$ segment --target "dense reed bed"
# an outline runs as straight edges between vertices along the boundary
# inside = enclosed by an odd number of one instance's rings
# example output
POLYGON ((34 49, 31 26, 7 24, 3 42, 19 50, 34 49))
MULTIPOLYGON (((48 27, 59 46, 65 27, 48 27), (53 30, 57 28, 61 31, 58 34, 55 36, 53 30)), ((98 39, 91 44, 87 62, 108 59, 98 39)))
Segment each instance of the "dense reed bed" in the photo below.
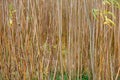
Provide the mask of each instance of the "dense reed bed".
POLYGON ((103 0, 0 0, 0 80, 120 80, 120 11, 119 9, 109 5, 103 5, 103 0), (106 20, 99 15, 97 15, 97 19, 94 18, 92 12, 93 9, 106 10, 110 11, 116 16, 115 20, 112 16, 107 15, 110 19, 114 21, 115 26, 102 24, 106 20))

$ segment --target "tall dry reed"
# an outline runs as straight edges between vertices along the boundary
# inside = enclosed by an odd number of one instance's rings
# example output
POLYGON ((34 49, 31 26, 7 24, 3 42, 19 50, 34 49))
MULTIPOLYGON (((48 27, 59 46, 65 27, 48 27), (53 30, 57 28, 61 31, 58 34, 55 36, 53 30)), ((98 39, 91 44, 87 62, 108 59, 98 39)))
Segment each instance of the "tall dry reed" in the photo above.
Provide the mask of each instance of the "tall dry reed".
POLYGON ((76 79, 81 80, 87 76, 89 80, 119 80, 120 78, 119 73, 120 75, 120 21, 120 13, 119 9, 109 5, 103 5, 102 0, 45 0, 0 0, 0 80, 49 80, 51 79, 56 80, 60 75, 60 80, 74 80, 76 79), (110 16, 109 17, 115 22, 116 26, 112 27, 103 24, 105 19, 100 16, 102 15, 97 15, 97 20, 93 16, 92 11, 95 7, 100 10, 108 10, 115 14, 116 20, 110 16), (67 74, 67 78, 65 78, 65 74, 67 74))

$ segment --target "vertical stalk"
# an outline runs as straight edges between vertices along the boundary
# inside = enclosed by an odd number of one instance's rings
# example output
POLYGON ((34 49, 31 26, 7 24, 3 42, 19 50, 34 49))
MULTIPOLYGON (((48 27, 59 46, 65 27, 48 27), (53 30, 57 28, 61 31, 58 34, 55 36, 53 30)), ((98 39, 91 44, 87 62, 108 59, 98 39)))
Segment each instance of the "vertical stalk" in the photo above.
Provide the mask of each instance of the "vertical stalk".
POLYGON ((95 77, 94 64, 94 28, 91 23, 90 18, 88 12, 86 0, 84 0, 84 4, 85 12, 86 17, 89 28, 90 34, 90 59, 92 72, 92 76, 93 80, 96 80, 95 77))
POLYGON ((61 66, 60 70, 61 69, 62 80, 63 80, 63 64, 62 51, 62 0, 58 0, 58 19, 59 33, 59 46, 60 60, 60 68, 61 66))

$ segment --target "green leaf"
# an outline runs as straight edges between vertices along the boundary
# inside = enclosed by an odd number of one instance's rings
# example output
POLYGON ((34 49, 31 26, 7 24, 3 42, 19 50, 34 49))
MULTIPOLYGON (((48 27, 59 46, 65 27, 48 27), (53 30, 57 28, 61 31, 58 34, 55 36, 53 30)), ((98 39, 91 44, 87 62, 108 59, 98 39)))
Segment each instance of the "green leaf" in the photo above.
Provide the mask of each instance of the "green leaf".
POLYGON ((13 9, 13 4, 12 3, 8 5, 9 10, 12 11, 13 9))
POLYGON ((114 19, 116 18, 114 14, 112 12, 105 10, 104 9, 103 14, 107 15, 111 15, 114 19))
POLYGON ((97 19, 97 17, 99 10, 97 9, 92 9, 92 13, 95 19, 97 19))
POLYGON ((109 25, 111 28, 111 24, 113 26, 115 26, 115 24, 111 19, 106 16, 105 15, 105 20, 104 24, 109 25))
POLYGON ((107 4, 110 5, 112 4, 108 1, 110 0, 104 0, 103 3, 105 5, 107 4))

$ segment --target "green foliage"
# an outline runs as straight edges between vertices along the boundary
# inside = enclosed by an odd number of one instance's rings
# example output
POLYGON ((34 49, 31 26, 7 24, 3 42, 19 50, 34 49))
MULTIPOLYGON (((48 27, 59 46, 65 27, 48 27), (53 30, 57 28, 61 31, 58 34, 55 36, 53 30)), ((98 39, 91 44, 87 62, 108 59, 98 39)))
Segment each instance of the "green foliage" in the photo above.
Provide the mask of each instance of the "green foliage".
POLYGON ((13 24, 13 15, 16 11, 14 8, 12 3, 8 5, 9 13, 9 26, 12 26, 13 24))
POLYGON ((11 12, 13 9, 13 4, 9 4, 8 7, 11 12))
POLYGON ((113 6, 120 9, 120 3, 119 5, 120 1, 120 0, 104 0, 103 3, 104 5, 109 4, 107 5, 113 6))
POLYGON ((105 10, 101 13, 104 15, 108 15, 115 19, 116 19, 115 15, 113 15, 115 14, 110 11, 106 10, 105 10))
POLYGON ((104 18, 104 23, 102 24, 107 25, 110 27, 115 26, 115 22, 110 18, 107 16, 110 16, 114 19, 116 19, 115 15, 111 12, 106 10, 104 10, 102 11, 103 10, 99 11, 101 10, 95 9, 92 10, 93 16, 96 20, 97 18, 98 20, 97 15, 100 15, 103 20, 104 18))
POLYGON ((95 19, 97 19, 97 17, 99 10, 98 9, 94 9, 93 8, 92 13, 95 19))
POLYGON ((56 80, 61 80, 61 75, 59 71, 56 75, 56 80))
POLYGON ((16 11, 14 8, 13 4, 9 4, 8 6, 9 12, 9 17, 13 17, 13 13, 17 12, 16 11))
MULTIPOLYGON (((103 24, 108 26, 109 27, 115 26, 115 22, 112 20, 117 18, 116 17, 114 13, 108 10, 105 10, 93 9, 92 12, 94 18, 97 19, 97 15, 101 15, 100 16, 104 21, 104 23, 103 24), (113 17, 111 18, 107 17, 109 16, 113 17)), ((119 8, 120 10, 120 3, 119 5, 120 0, 104 0, 103 3, 105 6, 106 4, 111 6, 114 7, 119 8)))
MULTIPOLYGON (((56 75, 56 79, 54 80, 61 80, 62 77, 60 72, 57 72, 56 75)), ((65 71, 63 75, 64 80, 68 80, 68 75, 65 71)), ((52 71, 50 74, 50 80, 53 80, 54 73, 52 71)))
POLYGON ((38 78, 37 77, 33 77, 32 80, 38 80, 38 78))
MULTIPOLYGON (((58 72, 57 71, 55 80, 61 80, 62 77, 60 72, 58 72)), ((89 80, 88 74, 87 73, 83 73, 82 76, 82 80, 89 80)), ((64 80, 69 80, 67 72, 64 72, 63 77, 64 80)), ((54 73, 52 71, 50 74, 50 80, 53 80, 54 73)), ((73 80, 80 80, 80 77, 78 76, 76 76, 71 79, 73 80)))
POLYGON ((89 79, 87 74, 83 74, 82 76, 82 80, 88 80, 89 79))
POLYGON ((105 20, 104 24, 109 26, 110 28, 112 24, 114 27, 115 25, 115 24, 111 19, 106 16, 105 15, 105 20), (111 24, 111 25, 110 26, 110 24, 111 24))

